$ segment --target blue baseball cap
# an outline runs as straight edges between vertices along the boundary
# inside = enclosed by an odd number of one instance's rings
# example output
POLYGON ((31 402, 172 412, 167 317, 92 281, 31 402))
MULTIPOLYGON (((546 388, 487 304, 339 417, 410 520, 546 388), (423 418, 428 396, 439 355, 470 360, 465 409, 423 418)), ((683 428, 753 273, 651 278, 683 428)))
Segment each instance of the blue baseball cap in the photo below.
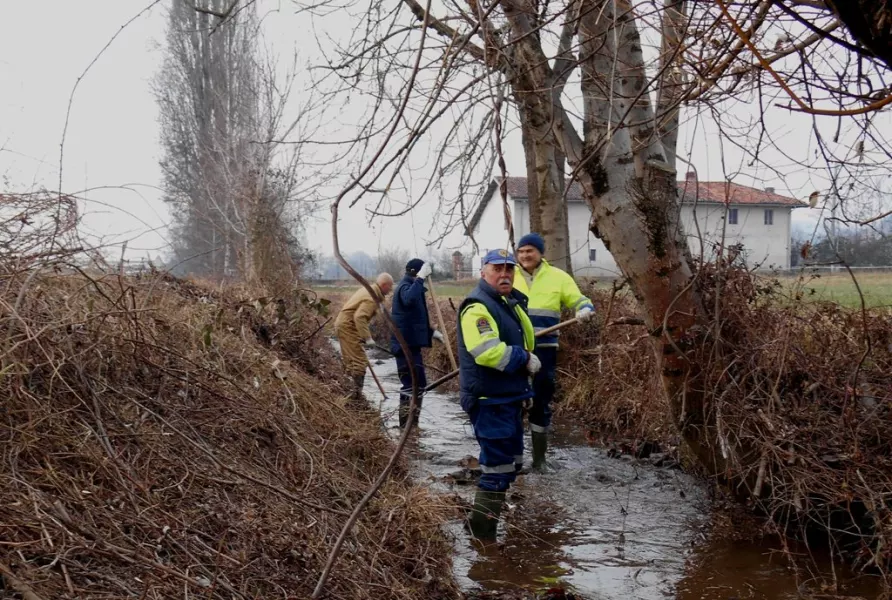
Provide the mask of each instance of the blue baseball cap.
POLYGON ((481 262, 482 266, 489 264, 504 264, 517 265, 516 261, 512 253, 504 249, 493 249, 486 253, 481 262))

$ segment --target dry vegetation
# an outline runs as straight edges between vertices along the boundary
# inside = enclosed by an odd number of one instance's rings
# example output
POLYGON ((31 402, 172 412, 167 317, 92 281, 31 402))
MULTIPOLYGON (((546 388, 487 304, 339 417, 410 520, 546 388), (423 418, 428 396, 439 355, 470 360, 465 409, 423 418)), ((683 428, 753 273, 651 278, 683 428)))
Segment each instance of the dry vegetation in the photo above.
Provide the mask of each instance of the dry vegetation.
MULTIPOLYGON (((0 571, 0 595, 30 598, 304 598, 310 595, 329 551, 350 510, 382 468, 393 449, 375 414, 346 410, 339 365, 319 330, 324 322, 312 297, 301 300, 299 293, 264 300, 244 289, 213 289, 154 273, 132 278, 83 272, 61 263, 35 262, 13 269, 7 260, 0 274, 0 299, 3 303, 0 429, 0 571)), ((438 529, 447 509, 409 480, 402 463, 354 528, 326 588, 326 598, 434 598, 455 596, 450 573, 450 547, 438 529)))
MULTIPOLYGON (((807 532, 831 533, 835 553, 843 553, 859 567, 888 569, 892 561, 892 387, 888 382, 892 366, 892 314, 888 309, 860 310, 788 296, 780 283, 758 279, 743 271, 720 272, 712 268, 702 270, 700 280, 715 322, 700 353, 703 375, 717 459, 725 464, 724 483, 731 483, 730 492, 744 497, 765 513, 780 532, 797 535, 807 532)), ((644 327, 571 328, 562 338, 561 368, 564 410, 573 409, 593 428, 606 436, 617 435, 672 444, 676 438, 666 402, 660 389, 652 351, 644 327)), ((634 312, 630 300, 589 290, 599 305, 603 322, 609 304, 613 319, 634 312)))
POLYGON ((608 291, 590 285, 583 288, 583 292, 592 299, 598 310, 597 322, 570 327, 562 332, 559 356, 557 397, 562 411, 571 412, 583 420, 601 444, 607 445, 617 441, 622 445, 634 446, 640 442, 657 442, 668 447, 677 443, 677 431, 669 418, 669 406, 654 368, 654 360, 646 328, 642 326, 614 325, 605 327, 604 323, 637 316, 635 300, 628 293, 608 291))

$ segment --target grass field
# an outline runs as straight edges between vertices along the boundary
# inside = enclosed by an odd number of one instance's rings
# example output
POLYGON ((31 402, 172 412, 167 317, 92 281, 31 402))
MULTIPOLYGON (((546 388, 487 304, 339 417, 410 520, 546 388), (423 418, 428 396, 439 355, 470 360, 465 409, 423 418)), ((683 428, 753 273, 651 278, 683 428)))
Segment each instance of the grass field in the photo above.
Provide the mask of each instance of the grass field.
MULTIPOLYGON (((799 277, 780 277, 779 280, 787 286, 791 293, 798 288, 804 292, 803 298, 807 301, 827 301, 836 302, 842 305, 855 308, 860 307, 860 298, 856 284, 847 272, 815 275, 799 277)), ((856 279, 868 307, 892 307, 892 273, 856 273, 856 279)), ((476 284, 476 280, 434 282, 434 291, 438 298, 451 298, 455 301, 465 297, 476 284)), ((313 289, 322 296, 333 295, 349 295, 359 287, 353 281, 336 285, 314 285, 313 289)), ((599 281, 596 286, 610 289, 611 281, 599 281)))
POLYGON ((855 280, 846 272, 796 278, 781 278, 780 280, 788 285, 792 291, 799 287, 804 291, 806 300, 836 302, 847 307, 861 307, 861 297, 858 292, 859 287, 867 307, 892 307, 892 273, 855 273, 855 280))

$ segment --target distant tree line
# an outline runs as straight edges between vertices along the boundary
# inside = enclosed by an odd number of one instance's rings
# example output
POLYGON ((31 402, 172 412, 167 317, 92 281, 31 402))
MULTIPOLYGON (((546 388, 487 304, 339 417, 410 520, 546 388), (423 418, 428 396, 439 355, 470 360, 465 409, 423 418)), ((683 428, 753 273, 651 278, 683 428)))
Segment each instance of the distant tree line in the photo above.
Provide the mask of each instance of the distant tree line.
POLYGON ((863 226, 856 228, 843 228, 835 237, 824 233, 813 238, 798 235, 793 238, 791 246, 791 265, 795 266, 845 263, 850 266, 862 267, 885 266, 892 267, 892 216, 889 216, 869 226, 863 226))
POLYGON ((307 190, 312 189, 297 151, 282 151, 270 142, 282 131, 296 126, 282 123, 287 94, 276 77, 274 63, 264 64, 259 53, 260 25, 255 6, 251 3, 222 21, 213 14, 224 12, 230 0, 208 0, 202 11, 186 0, 173 0, 170 5, 163 63, 152 84, 159 110, 163 196, 174 218, 171 230, 173 253, 170 263, 175 273, 215 278, 236 278, 252 282, 291 281, 310 258, 301 244, 302 224, 310 206, 307 190))
MULTIPOLYGON (((411 259, 416 257, 433 262, 433 279, 438 280, 453 279, 452 260, 452 250, 442 250, 431 253, 414 254, 408 250, 397 248, 382 249, 375 258, 362 250, 345 255, 346 260, 364 277, 372 277, 381 272, 388 272, 397 280, 402 277, 405 272, 405 265, 411 259)), ((327 255, 314 256, 312 266, 305 270, 305 275, 311 278, 331 280, 352 278, 333 256, 327 255)))

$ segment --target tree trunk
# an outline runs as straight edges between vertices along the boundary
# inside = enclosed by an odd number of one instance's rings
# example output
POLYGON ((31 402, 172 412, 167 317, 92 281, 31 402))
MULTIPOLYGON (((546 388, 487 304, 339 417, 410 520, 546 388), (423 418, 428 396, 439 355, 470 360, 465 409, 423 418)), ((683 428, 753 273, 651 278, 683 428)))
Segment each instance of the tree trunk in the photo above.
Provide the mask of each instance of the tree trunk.
POLYGON ((545 255, 551 264, 572 274, 567 204, 564 195, 565 184, 563 167, 565 160, 562 153, 551 136, 546 133, 547 125, 537 116, 535 111, 527 109, 524 105, 525 99, 530 98, 530 93, 522 89, 521 84, 515 87, 515 96, 521 121, 522 143, 524 148, 526 169, 529 209, 530 231, 539 233, 543 237, 545 244, 545 255))
POLYGON ((539 232, 544 238, 547 258, 551 264, 572 274, 566 201, 563 191, 564 186, 562 169, 558 166, 559 151, 550 143, 535 142, 536 187, 538 191, 541 210, 541 228, 539 232))
MULTIPOLYGON (((680 224, 676 171, 667 159, 645 83, 645 68, 634 12, 627 0, 582 0, 579 9, 579 48, 583 98, 583 138, 579 136, 557 95, 548 93, 556 78, 535 35, 531 16, 536 14, 524 0, 503 0, 502 5, 515 39, 515 80, 523 90, 541 90, 524 94, 525 108, 534 131, 547 130, 566 155, 568 164, 577 170, 580 183, 593 212, 593 226, 629 281, 653 338, 653 347, 674 420, 695 456, 712 475, 723 470, 721 456, 711 445, 713 434, 706 409, 695 352, 706 331, 700 323, 705 318, 680 224)), ((671 98, 663 98, 664 110, 671 98)))
POLYGON ((826 4, 839 18, 855 39, 892 69, 892 5, 886 0, 826 0, 826 4))
POLYGON ((529 232, 540 232, 542 228, 542 209, 538 192, 536 172, 536 162, 535 158, 536 152, 534 135, 528 114, 524 110, 522 102, 518 102, 517 105, 520 118, 522 141, 524 152, 528 197, 529 219, 529 232))

